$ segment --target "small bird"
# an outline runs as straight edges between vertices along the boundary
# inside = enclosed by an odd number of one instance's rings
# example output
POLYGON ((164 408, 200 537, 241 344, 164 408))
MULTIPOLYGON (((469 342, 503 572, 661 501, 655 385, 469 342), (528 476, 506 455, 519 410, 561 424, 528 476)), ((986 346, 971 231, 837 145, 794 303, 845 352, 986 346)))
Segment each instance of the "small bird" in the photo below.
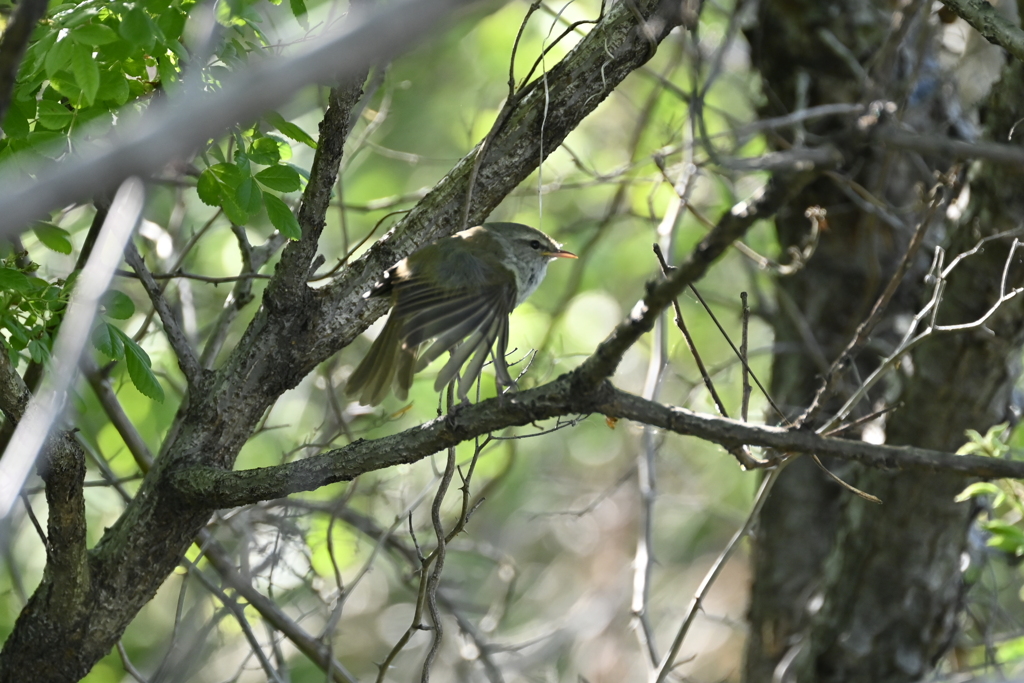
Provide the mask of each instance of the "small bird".
POLYGON ((544 233, 521 223, 491 222, 459 232, 420 249, 393 266, 364 297, 391 296, 391 316, 363 360, 348 379, 346 393, 367 405, 379 405, 394 382, 396 397, 405 401, 415 374, 448 350, 454 353, 437 375, 434 387, 438 392, 455 378, 464 364, 469 361, 458 382, 459 400, 467 402, 467 391, 478 377, 489 354, 493 354, 498 382, 505 387, 514 385, 505 363, 509 314, 535 290, 545 276, 548 263, 557 258, 577 258, 544 233))

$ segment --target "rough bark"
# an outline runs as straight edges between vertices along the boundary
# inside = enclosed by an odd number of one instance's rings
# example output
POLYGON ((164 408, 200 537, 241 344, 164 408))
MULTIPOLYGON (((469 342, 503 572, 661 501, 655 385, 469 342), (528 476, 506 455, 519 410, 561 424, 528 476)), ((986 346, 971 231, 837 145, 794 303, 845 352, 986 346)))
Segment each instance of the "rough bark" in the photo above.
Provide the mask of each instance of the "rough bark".
MULTIPOLYGON (((846 480, 884 500, 878 507, 842 491, 805 458, 783 474, 763 511, 757 539, 745 677, 749 681, 912 681, 924 676, 948 648, 956 631, 964 594, 960 563, 971 515, 971 506, 952 501, 965 482, 940 474, 891 474, 845 466, 831 468, 846 480)), ((760 25, 751 34, 756 63, 774 105, 792 104, 800 68, 810 75, 809 105, 883 98, 898 103, 901 120, 919 131, 947 135, 958 124, 943 96, 934 95, 943 76, 934 67, 935 38, 926 3, 912 3, 898 28, 889 33, 892 15, 889 3, 848 2, 828 4, 766 3, 760 25), (824 28, 850 50, 843 59, 819 41, 824 28), (847 60, 852 56, 871 79, 854 79, 847 60)), ((806 404, 826 363, 837 356, 890 274, 909 237, 848 200, 831 185, 820 182, 791 207, 790 216, 796 218, 808 204, 826 207, 830 228, 806 270, 780 282, 780 315, 773 321, 778 341, 802 347, 803 353, 777 357, 773 367, 776 399, 793 408, 806 404)), ((890 395, 898 389, 903 406, 887 420, 887 442, 951 450, 963 444, 966 427, 983 431, 1005 419, 1017 368, 1006 359, 1019 357, 1022 335, 1019 302, 1013 301, 984 329, 934 337, 912 352, 912 374, 887 388, 890 395)), ((971 180, 972 208, 959 225, 950 226, 946 246, 951 256, 971 248, 979 237, 1021 225, 1020 201, 1007 196, 1021 182, 1016 173, 986 167, 971 180)), ((940 320, 961 323, 976 319, 996 300, 1007 249, 1003 244, 965 261, 954 274, 942 306, 940 320)), ((914 182, 932 183, 892 151, 861 156, 853 178, 897 207, 912 205, 914 182)), ((874 337, 873 346, 889 351, 899 316, 916 311, 924 304, 920 266, 905 282, 874 337)), ((848 391, 878 360, 867 352, 859 354, 840 391, 848 391)), ((1006 139, 1010 115, 1001 113, 999 125, 988 126, 992 139, 1006 139)), ((793 221, 779 215, 778 230, 783 243, 793 242, 793 221)), ((996 98, 992 107, 1014 111, 996 98)), ((943 170, 943 161, 931 159, 928 165, 943 170)))
MULTIPOLYGON (((359 305, 371 279, 400 257, 440 235, 457 230, 474 156, 464 159, 402 223, 393 239, 385 240, 343 274, 334 285, 315 291, 305 285, 323 222, 323 210, 338 167, 350 108, 359 94, 358 82, 340 90, 326 117, 309 186, 299 213, 304 237, 286 249, 260 309, 238 346, 216 372, 200 371, 154 465, 123 514, 88 555, 90 583, 80 618, 58 622, 47 618, 55 589, 49 572, 23 612, 0 655, 0 681, 77 681, 112 647, 140 608, 148 602, 210 517, 211 506, 186 504, 167 481, 173 473, 195 464, 230 469, 237 454, 268 407, 313 368, 355 338, 383 310, 359 305)), ((584 40, 547 77, 550 97, 531 87, 514 102, 481 163, 469 215, 471 220, 480 220, 542 161, 541 149, 548 155, 628 74, 647 61, 677 20, 668 12, 658 15, 658 1, 616 4, 584 40), (653 32, 638 30, 638 20, 650 23, 653 32)))

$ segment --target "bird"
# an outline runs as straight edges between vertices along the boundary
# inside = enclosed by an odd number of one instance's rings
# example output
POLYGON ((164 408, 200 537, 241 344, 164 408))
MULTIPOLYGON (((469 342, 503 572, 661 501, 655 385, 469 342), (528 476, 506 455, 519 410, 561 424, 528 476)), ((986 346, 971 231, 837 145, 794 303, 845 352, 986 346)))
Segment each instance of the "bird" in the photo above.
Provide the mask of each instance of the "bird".
POLYGON ((391 297, 390 318, 364 358, 348 378, 345 393, 372 407, 383 401, 392 385, 399 400, 406 400, 414 375, 448 350, 453 353, 436 377, 434 389, 440 392, 466 366, 458 381, 458 396, 463 403, 468 403, 467 391, 477 379, 489 354, 493 356, 499 386, 514 387, 505 361, 508 339, 508 324, 511 311, 529 297, 543 280, 550 262, 560 258, 578 258, 544 233, 523 223, 489 222, 447 236, 414 252, 388 270, 364 297, 391 297))

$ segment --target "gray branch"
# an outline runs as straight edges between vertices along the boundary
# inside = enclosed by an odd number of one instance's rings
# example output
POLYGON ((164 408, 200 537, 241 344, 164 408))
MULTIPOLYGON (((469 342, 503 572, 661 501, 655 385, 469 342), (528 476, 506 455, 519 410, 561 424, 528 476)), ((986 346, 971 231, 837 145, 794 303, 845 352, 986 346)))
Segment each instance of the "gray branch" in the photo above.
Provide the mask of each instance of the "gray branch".
POLYGON ((991 43, 1002 47, 1012 54, 1016 59, 1024 61, 1024 31, 997 11, 987 0, 943 0, 943 4, 966 21, 991 43))

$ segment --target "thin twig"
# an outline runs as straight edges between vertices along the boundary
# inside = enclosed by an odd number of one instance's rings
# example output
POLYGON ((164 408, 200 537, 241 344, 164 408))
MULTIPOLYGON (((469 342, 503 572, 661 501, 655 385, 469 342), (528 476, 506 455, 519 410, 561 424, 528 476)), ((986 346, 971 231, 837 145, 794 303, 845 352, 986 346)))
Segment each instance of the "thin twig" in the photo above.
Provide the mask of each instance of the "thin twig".
POLYGON ((131 662, 125 649, 122 640, 118 640, 116 647, 119 657, 126 672, 138 683, 148 683, 147 679, 142 674, 131 662))
POLYGON ((744 537, 748 535, 756 523, 771 490, 784 468, 785 463, 767 473, 755 499, 754 504, 743 525, 730 540, 708 572, 700 585, 678 630, 671 646, 651 680, 655 683, 663 683, 671 672, 685 637, 712 586, 723 568, 744 537))
POLYGON ((865 344, 904 278, 922 244, 926 234, 941 207, 945 205, 946 197, 940 186, 932 189, 932 200, 925 215, 919 223, 897 267, 884 290, 879 296, 865 320, 860 323, 851 340, 833 362, 822 379, 812 401, 800 416, 794 421, 796 425, 801 425, 814 415, 832 390, 839 370, 843 363, 865 344))
POLYGON ((144 261, 133 243, 129 242, 125 248, 125 259, 138 276, 162 322, 166 337, 177 358, 180 367, 190 387, 194 390, 198 390, 203 371, 195 352, 179 324, 167 301, 162 294, 159 287, 146 267, 144 261))
POLYGON ((746 291, 740 293, 742 310, 742 330, 741 337, 740 356, 742 368, 742 393, 740 417, 744 421, 748 421, 748 415, 750 398, 752 391, 748 369, 749 354, 748 337, 748 333, 750 317, 750 309, 748 303, 748 295, 746 291))
MULTIPOLYGON (((427 605, 433 627, 432 643, 424 660, 421 673, 421 683, 428 683, 432 666, 443 639, 443 626, 437 603, 438 587, 445 560, 448 541, 441 518, 441 505, 456 471, 456 447, 450 447, 447 451, 446 467, 439 483, 431 508, 431 521, 437 542, 437 546, 433 554, 433 568, 426 582, 426 591, 427 605)), ((448 385, 447 396, 449 413, 454 405, 454 381, 448 385)))

